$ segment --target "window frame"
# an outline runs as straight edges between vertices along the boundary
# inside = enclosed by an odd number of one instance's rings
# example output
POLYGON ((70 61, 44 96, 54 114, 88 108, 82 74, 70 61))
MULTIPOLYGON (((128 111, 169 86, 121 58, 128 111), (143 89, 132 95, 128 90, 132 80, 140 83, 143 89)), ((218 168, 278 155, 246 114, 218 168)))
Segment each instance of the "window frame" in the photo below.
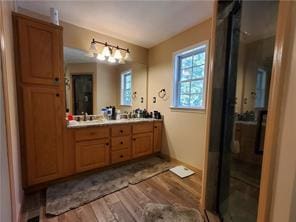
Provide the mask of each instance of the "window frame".
MULTIPOLYGON (((174 78, 172 86, 173 91, 173 95, 172 100, 171 109, 181 110, 196 111, 204 111, 206 110, 207 98, 207 89, 208 67, 208 60, 209 44, 209 40, 206 40, 182 49, 177 51, 173 53, 173 72, 174 78), (180 60, 181 57, 187 57, 195 54, 196 50, 201 47, 205 47, 205 60, 204 67, 205 65, 204 72, 204 77, 195 79, 194 80, 203 80, 203 94, 202 92, 203 99, 203 103, 201 107, 184 106, 180 106, 178 101, 179 99, 179 89, 180 69, 181 69, 180 60)), ((191 82, 192 80, 188 80, 188 82, 191 82)))
POLYGON ((132 106, 132 96, 131 94, 130 103, 131 104, 127 104, 123 102, 125 101, 124 98, 124 91, 126 91, 125 86, 126 88, 125 80, 126 82, 126 76, 129 75, 130 75, 131 79, 131 87, 130 89, 132 95, 132 92, 132 70, 127 70, 123 72, 122 72, 120 76, 120 105, 123 106, 130 106, 128 107, 132 106))

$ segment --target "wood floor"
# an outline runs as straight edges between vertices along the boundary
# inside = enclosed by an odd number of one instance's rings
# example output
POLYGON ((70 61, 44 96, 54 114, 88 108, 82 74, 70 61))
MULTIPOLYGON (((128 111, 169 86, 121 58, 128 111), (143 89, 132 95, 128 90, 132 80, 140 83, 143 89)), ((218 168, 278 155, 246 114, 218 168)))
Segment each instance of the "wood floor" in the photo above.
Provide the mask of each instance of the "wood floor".
POLYGON ((200 204, 201 184, 201 175, 197 174, 197 173, 187 178, 182 179, 170 172, 166 172, 134 185, 130 185, 126 188, 96 200, 90 203, 55 217, 49 217, 45 216, 44 200, 42 201, 40 209, 40 222, 107 222, 112 221, 127 222, 140 221, 144 206, 148 203, 176 204, 197 209, 199 209, 200 204))

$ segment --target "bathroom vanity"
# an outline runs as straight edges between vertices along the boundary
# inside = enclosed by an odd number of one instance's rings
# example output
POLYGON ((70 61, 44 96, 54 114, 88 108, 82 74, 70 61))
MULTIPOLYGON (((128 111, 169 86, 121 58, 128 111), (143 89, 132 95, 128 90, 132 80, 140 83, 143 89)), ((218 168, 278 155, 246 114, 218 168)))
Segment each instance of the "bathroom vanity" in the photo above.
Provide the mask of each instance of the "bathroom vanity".
POLYGON ((147 68, 145 64, 130 63, 122 65, 112 65, 98 63, 95 59, 85 56, 85 52, 63 46, 63 27, 23 15, 13 12, 13 20, 15 43, 16 73, 20 130, 23 186, 25 189, 45 186, 49 183, 85 172, 101 169, 105 167, 160 152, 161 148, 162 120, 144 119, 118 120, 100 122, 96 121, 91 122, 82 121, 76 126, 67 125, 65 118, 66 110, 79 115, 86 109, 89 114, 100 115, 101 108, 111 105, 124 112, 129 112, 138 108, 147 110, 147 68), (132 77, 133 82, 129 83, 133 93, 132 103, 127 106, 121 103, 119 97, 121 76, 128 71, 132 77), (74 58, 80 60, 75 64, 74 58))
POLYGON ((72 165, 72 169, 70 169, 64 174, 69 175, 95 169, 145 156, 160 152, 161 146, 162 120, 150 119, 133 119, 129 120, 113 120, 101 122, 89 123, 80 123, 74 126, 68 126, 68 141, 72 141, 74 144, 66 148, 71 155, 75 159, 68 159, 67 166, 72 165))

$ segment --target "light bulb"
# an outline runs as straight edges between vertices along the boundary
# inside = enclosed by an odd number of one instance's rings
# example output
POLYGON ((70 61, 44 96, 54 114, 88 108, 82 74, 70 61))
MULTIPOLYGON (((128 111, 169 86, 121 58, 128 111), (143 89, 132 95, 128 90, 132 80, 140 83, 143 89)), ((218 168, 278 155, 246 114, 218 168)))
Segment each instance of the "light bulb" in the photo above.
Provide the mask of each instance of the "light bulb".
POLYGON ((105 61, 106 58, 104 58, 106 57, 101 54, 98 54, 96 58, 101 61, 105 61))
POLYGON ((114 52, 114 57, 116 60, 120 60, 122 57, 121 53, 119 49, 116 49, 115 54, 114 52))
POLYGON ((102 54, 104 56, 107 58, 111 56, 110 48, 107 46, 106 45, 103 49, 102 54))
POLYGON ((126 52, 125 57, 124 56, 125 61, 131 61, 132 60, 129 52, 126 52))
POLYGON ((117 62, 116 61, 116 60, 113 56, 109 56, 108 61, 108 62, 113 63, 117 62))
POLYGON ((92 42, 89 49, 90 53, 92 53, 94 56, 94 54, 98 54, 98 51, 96 47, 96 43, 94 42, 92 42))

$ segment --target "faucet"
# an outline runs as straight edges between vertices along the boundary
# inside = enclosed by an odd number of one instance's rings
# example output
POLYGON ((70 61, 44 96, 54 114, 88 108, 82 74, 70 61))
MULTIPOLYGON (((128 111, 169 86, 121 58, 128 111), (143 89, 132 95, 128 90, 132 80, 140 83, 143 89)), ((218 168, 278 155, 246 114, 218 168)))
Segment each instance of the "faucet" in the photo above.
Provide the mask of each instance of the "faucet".
POLYGON ((83 112, 82 115, 83 113, 83 121, 87 121, 87 116, 88 116, 87 112, 83 112))

